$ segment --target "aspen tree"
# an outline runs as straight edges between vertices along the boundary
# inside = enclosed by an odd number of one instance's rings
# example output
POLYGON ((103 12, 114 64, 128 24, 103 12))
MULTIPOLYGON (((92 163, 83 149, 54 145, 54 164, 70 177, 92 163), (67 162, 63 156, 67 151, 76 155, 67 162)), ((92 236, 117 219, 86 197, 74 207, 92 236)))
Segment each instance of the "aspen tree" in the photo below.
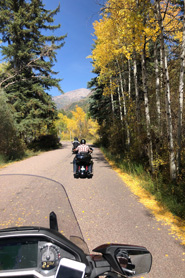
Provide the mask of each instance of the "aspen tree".
POLYGON ((176 173, 175 154, 174 148, 173 131, 172 121, 171 106, 171 99, 170 84, 168 67, 166 51, 165 52, 164 36, 164 32, 163 19, 161 13, 160 2, 159 0, 155 0, 155 4, 157 16, 158 23, 160 28, 160 40, 162 52, 163 69, 163 73, 165 82, 165 91, 166 109, 167 125, 167 129, 169 144, 169 152, 170 160, 169 158, 170 166, 170 176, 172 180, 176 180, 176 173))
POLYGON ((118 97, 119 105, 120 116, 121 124, 123 121, 123 116, 122 107, 121 100, 120 87, 119 82, 117 86, 118 97))
MULTIPOLYGON (((126 101, 126 97, 125 95, 126 89, 124 89, 123 79, 121 71, 121 67, 120 67, 118 59, 116 61, 117 63, 119 76, 119 80, 122 97, 123 103, 124 122, 125 122, 126 133, 127 137, 126 136, 127 147, 129 148, 131 140, 130 135, 129 125, 128 122, 126 101)), ((126 82, 125 83, 126 85, 126 82)))
POLYGON ((155 68, 156 80, 156 105, 157 115, 157 119, 159 130, 160 133, 161 131, 161 110, 160 93, 160 84, 159 67, 159 63, 157 54, 158 54, 157 48, 158 44, 156 39, 154 47, 154 49, 155 68))
MULTIPOLYGON (((136 113, 138 121, 136 123, 138 127, 139 127, 139 115, 140 110, 139 105, 139 96, 137 72, 136 53, 142 54, 144 44, 147 52, 147 46, 144 39, 146 35, 151 37, 155 30, 153 27, 154 23, 149 23, 153 26, 151 27, 144 23, 143 17, 149 10, 149 1, 145 1, 145 3, 141 5, 138 1, 124 0, 108 0, 105 9, 105 14, 102 20, 94 24, 95 34, 97 37, 97 43, 92 56, 95 62, 95 66, 100 67, 100 81, 105 72, 108 72, 108 68, 112 61, 116 59, 118 61, 121 59, 128 62, 128 74, 127 78, 123 77, 120 62, 117 63, 117 67, 120 85, 123 101, 123 107, 125 124, 127 136, 127 144, 130 144, 130 135, 129 126, 127 118, 128 103, 125 95, 126 91, 131 99, 131 64, 132 56, 135 56, 134 69, 134 80, 136 96, 136 113), (128 80, 128 86, 126 86, 126 80, 128 80), (123 79, 124 81, 124 89, 123 86, 123 79), (143 5, 147 3, 147 6, 143 5)), ((153 153, 150 149, 149 154, 153 153)), ((150 154, 150 160, 153 160, 150 154)), ((150 147, 153 147, 150 142, 150 147)), ((149 103, 148 105, 148 111, 149 109, 149 103)), ((148 127, 148 133, 149 131, 149 125, 148 127)), ((147 137, 151 139, 151 136, 147 137)), ((150 165, 152 165, 151 161, 150 161, 150 165)), ((149 117, 148 113, 147 117, 149 117)), ((147 124, 148 120, 146 120, 147 124)), ((139 134, 139 128, 138 129, 139 134)))
POLYGON ((110 89, 111 103, 113 118, 114 116, 115 108, 114 103, 114 99, 113 94, 114 96, 113 91, 112 86, 113 88, 112 83, 112 79, 110 76, 110 89))
POLYGON ((142 60, 142 72, 143 88, 144 96, 145 108, 146 126, 147 130, 148 148, 148 154, 150 166, 152 173, 154 172, 153 152, 153 148, 151 134, 151 123, 150 116, 149 101, 148 94, 147 81, 146 72, 146 68, 145 45, 143 49, 142 60))
POLYGON ((137 123, 138 135, 140 132, 139 126, 140 122, 140 114, 139 99, 139 95, 138 80, 138 73, 137 66, 136 53, 134 52, 133 64, 134 66, 133 73, 134 71, 134 82, 135 88, 136 104, 136 113, 137 123))
POLYGON ((179 102, 178 117, 178 121, 177 142, 178 146, 177 147, 177 169, 178 173, 180 172, 181 168, 181 159, 182 141, 182 127, 183 111, 183 107, 184 89, 184 79, 185 61, 185 0, 184 1, 184 5, 183 24, 183 36, 182 41, 181 60, 181 67, 180 71, 179 90, 179 102))

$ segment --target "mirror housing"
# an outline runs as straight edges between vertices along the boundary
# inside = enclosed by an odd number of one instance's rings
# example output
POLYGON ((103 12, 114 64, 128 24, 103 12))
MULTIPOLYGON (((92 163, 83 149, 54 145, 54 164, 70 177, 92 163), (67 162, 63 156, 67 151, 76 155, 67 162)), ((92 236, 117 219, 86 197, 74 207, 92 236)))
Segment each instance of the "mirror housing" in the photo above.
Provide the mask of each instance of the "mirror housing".
POLYGON ((150 272, 152 263, 152 256, 150 252, 144 247, 140 246, 129 245, 117 244, 107 244, 99 246, 93 250, 95 252, 102 253, 105 258, 109 263, 113 271, 118 272, 123 275, 127 277, 131 277, 139 275, 150 272))

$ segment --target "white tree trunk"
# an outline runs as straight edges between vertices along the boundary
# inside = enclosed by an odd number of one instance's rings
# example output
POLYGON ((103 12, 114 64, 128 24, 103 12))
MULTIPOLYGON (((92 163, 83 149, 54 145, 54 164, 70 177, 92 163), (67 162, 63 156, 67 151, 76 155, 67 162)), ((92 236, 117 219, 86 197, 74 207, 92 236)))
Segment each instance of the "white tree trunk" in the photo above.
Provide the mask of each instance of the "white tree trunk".
POLYGON ((125 125, 127 138, 127 146, 129 149, 130 145, 130 133, 127 117, 127 112, 126 101, 126 97, 124 91, 123 79, 122 78, 121 70, 118 59, 117 61, 117 64, 119 71, 120 86, 123 102, 123 112, 125 125))
POLYGON ((182 44, 181 63, 180 77, 179 84, 179 101, 178 120, 178 127, 177 142, 178 146, 177 153, 177 172, 179 173, 181 169, 181 157, 182 139, 182 128, 183 110, 183 106, 184 88, 184 79, 185 61, 185 0, 184 1, 184 7, 183 26, 183 39, 182 44))
POLYGON ((160 2, 159 0, 155 0, 156 11, 157 13, 157 18, 160 29, 161 34, 160 35, 162 53, 163 65, 163 72, 165 83, 165 95, 166 105, 167 125, 167 130, 169 145, 169 151, 170 159, 169 157, 170 165, 170 176, 172 180, 176 180, 176 173, 175 154, 174 149, 173 134, 172 119, 171 110, 171 106, 170 87, 169 76, 167 60, 167 56, 165 51, 164 40, 164 33, 163 20, 161 15, 160 6, 160 2))
POLYGON ((110 77, 110 83, 111 93, 110 98, 111 96, 111 101, 112 113, 114 117, 115 108, 114 107, 114 101, 112 89, 112 81, 110 77))
POLYGON ((128 60, 128 94, 130 100, 131 94, 131 62, 132 61, 128 60))
POLYGON ((120 114, 120 118, 122 124, 123 121, 123 117, 122 106, 120 92, 120 85, 118 85, 118 90, 117 88, 118 94, 119 108, 120 114))
POLYGON ((156 102, 157 114, 157 118, 159 130, 160 133, 161 131, 161 112, 160 95, 160 85, 159 68, 159 64, 157 54, 157 40, 155 43, 154 53, 155 57, 155 65, 156 81, 156 102))
POLYGON ((145 50, 145 45, 144 47, 142 57, 142 74, 143 90, 144 94, 145 110, 146 125, 147 131, 148 148, 148 152, 149 162, 152 173, 154 172, 153 154, 153 149, 151 135, 151 123, 150 118, 149 103, 148 94, 146 78, 146 67, 145 50))
POLYGON ((135 88, 136 104, 136 112, 137 126, 137 130, 139 136, 140 129, 139 126, 140 128, 140 114, 139 99, 139 95, 138 80, 138 74, 137 67, 136 54, 134 54, 134 62, 133 60, 134 66, 134 82, 135 88))

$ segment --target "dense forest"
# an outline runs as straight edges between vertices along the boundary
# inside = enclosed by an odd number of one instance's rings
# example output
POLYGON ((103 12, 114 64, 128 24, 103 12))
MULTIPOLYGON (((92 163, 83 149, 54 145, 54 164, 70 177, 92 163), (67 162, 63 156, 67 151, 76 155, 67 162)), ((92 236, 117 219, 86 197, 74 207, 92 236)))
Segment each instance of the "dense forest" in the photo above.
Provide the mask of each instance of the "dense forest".
POLYGON ((120 159, 127 159, 136 163, 140 163, 152 176, 161 180, 166 184, 165 189, 166 193, 178 196, 177 201, 183 203, 183 196, 185 196, 185 186, 183 181, 185 176, 185 137, 183 105, 184 95, 185 37, 185 30, 184 1, 170 0, 161 1, 137 0, 107 0, 101 11, 102 18, 94 23, 94 44, 91 56, 96 77, 89 82, 89 88, 93 89, 94 93, 91 99, 90 112, 93 118, 97 120, 100 126, 99 132, 101 143, 120 159))
POLYGON ((47 139, 55 145, 57 141, 57 131, 54 124, 57 117, 57 111, 50 95, 47 93, 52 86, 56 87, 62 92, 59 84, 60 80, 55 77, 57 73, 52 69, 56 60, 57 50, 63 46, 65 35, 57 36, 52 32, 60 28, 60 25, 54 25, 54 16, 61 10, 59 5, 54 11, 46 10, 41 1, 35 0, 30 1, 22 0, 12 0, 8 1, 0 0, 0 50, 4 61, 0 66, 0 119, 1 123, 0 132, 0 154, 7 159, 13 159, 23 154, 25 149, 31 145, 40 141, 46 143, 47 139))

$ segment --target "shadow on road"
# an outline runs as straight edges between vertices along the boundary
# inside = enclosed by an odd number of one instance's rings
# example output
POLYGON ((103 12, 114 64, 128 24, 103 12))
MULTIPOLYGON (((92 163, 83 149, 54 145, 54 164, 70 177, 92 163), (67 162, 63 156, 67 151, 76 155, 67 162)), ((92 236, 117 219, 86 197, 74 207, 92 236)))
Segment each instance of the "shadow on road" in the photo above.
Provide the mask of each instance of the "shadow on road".
POLYGON ((93 159, 93 161, 96 161, 96 163, 101 163, 99 162, 103 163, 103 165, 99 167, 106 167, 111 168, 111 166, 109 164, 106 160, 103 154, 101 153, 97 153, 92 155, 93 159))

